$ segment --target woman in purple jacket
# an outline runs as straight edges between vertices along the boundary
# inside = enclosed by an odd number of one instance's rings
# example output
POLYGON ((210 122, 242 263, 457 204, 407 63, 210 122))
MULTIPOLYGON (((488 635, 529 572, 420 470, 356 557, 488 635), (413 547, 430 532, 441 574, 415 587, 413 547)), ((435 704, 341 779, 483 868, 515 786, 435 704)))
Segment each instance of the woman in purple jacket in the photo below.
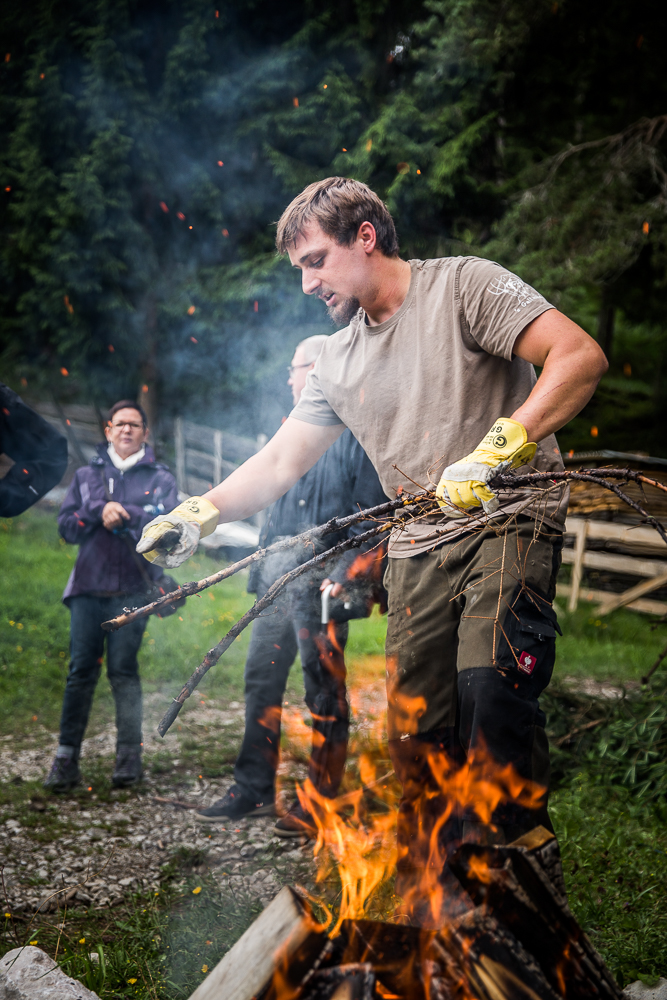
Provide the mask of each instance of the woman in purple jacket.
POLYGON ((101 623, 117 615, 125 605, 145 604, 148 579, 157 582, 164 571, 137 556, 134 549, 144 526, 158 514, 170 512, 178 502, 176 481, 167 468, 157 462, 147 441, 148 429, 144 410, 133 401, 123 400, 112 406, 105 432, 108 443, 98 445, 98 455, 76 472, 58 516, 59 532, 66 542, 81 546, 62 599, 71 611, 70 663, 60 723, 60 744, 44 787, 56 792, 66 791, 80 783, 79 753, 103 659, 105 634, 107 641, 107 672, 116 703, 117 751, 113 780, 115 786, 128 786, 140 780, 142 773, 142 699, 137 656, 146 624, 145 618, 108 635, 101 630, 101 623))

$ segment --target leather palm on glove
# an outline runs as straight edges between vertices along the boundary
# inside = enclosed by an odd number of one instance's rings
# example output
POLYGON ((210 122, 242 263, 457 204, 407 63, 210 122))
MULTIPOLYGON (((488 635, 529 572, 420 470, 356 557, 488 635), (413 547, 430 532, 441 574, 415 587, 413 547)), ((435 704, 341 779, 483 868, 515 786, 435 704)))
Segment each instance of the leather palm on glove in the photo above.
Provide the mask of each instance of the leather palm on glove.
POLYGON ((178 505, 170 514, 158 516, 145 526, 136 548, 148 561, 169 569, 177 567, 193 554, 196 549, 200 539, 212 533, 217 525, 219 517, 219 511, 213 504, 201 497, 192 497, 178 505))
POLYGON ((487 483, 497 475, 510 469, 516 469, 531 461, 537 448, 536 443, 528 442, 526 430, 522 424, 509 418, 501 418, 496 421, 482 441, 473 452, 446 468, 442 474, 436 493, 439 505, 443 511, 453 514, 452 507, 464 509, 481 506, 488 515, 498 510, 499 502, 495 494, 488 488, 487 483))

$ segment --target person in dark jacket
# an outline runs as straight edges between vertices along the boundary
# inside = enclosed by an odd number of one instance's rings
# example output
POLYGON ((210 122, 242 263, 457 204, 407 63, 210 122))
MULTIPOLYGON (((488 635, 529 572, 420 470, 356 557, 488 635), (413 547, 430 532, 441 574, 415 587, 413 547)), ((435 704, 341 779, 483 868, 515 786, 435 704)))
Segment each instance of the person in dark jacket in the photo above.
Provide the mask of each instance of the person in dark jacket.
POLYGON ((67 468, 68 454, 66 438, 52 427, 45 419, 26 405, 18 395, 7 386, 0 382, 0 453, 11 459, 14 463, 0 482, 0 517, 15 517, 27 509, 59 483, 67 468))
POLYGON ((104 634, 101 623, 119 614, 124 606, 145 603, 147 587, 161 578, 164 570, 139 559, 133 550, 145 524, 158 514, 171 511, 178 502, 176 481, 165 465, 158 464, 147 441, 148 431, 144 410, 132 401, 124 400, 112 406, 105 432, 108 443, 98 445, 98 453, 87 466, 77 469, 58 516, 58 530, 67 543, 80 545, 78 556, 62 598, 71 611, 70 663, 60 723, 60 745, 44 786, 56 792, 66 791, 80 783, 79 753, 103 659, 105 634, 107 639, 107 672, 116 703, 117 751, 113 780, 115 786, 129 786, 142 778, 142 699, 137 657, 147 619, 141 619, 116 632, 104 634))
MULTIPOLYGON (((235 783, 222 799, 196 814, 201 821, 216 822, 245 815, 261 815, 273 812, 280 739, 281 710, 288 674, 297 654, 301 655, 306 703, 312 715, 313 738, 308 776, 319 793, 329 798, 336 795, 344 772, 349 724, 349 712, 345 680, 344 650, 348 633, 347 621, 332 622, 325 637, 321 623, 321 589, 330 583, 350 589, 351 568, 360 553, 358 549, 342 554, 333 567, 312 571, 297 579, 269 610, 254 622, 245 668, 246 725, 242 746, 234 768, 235 783)), ((377 475, 365 453, 351 433, 347 430, 304 477, 272 506, 260 540, 261 547, 302 532, 337 516, 345 516, 387 501, 377 475)), ((327 535, 325 542, 267 557, 250 577, 248 590, 262 596, 279 576, 346 537, 363 532, 369 525, 362 522, 337 535, 327 535)), ((289 382, 296 403, 327 336, 314 336, 298 344, 290 370, 289 382)), ((297 802, 275 825, 280 836, 295 836, 315 832, 311 817, 297 802)), ((369 562, 381 573, 381 557, 369 562)))

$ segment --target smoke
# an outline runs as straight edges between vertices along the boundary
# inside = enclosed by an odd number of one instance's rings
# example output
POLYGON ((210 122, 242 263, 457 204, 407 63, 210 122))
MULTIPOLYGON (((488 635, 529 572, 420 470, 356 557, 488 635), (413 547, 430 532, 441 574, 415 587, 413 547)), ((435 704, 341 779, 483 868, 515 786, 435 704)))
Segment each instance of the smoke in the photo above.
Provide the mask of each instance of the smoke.
POLYGON ((103 409, 118 398, 137 395, 163 423, 176 415, 250 435, 273 433, 292 406, 285 371, 297 343, 308 335, 332 332, 322 305, 304 297, 289 265, 274 256, 274 223, 289 200, 305 183, 327 174, 340 144, 353 142, 363 123, 352 80, 362 63, 343 46, 325 51, 315 37, 310 45, 288 43, 296 22, 281 30, 267 11, 253 18, 231 5, 217 12, 180 3, 161 13, 105 3, 97 32, 87 31, 92 13, 85 4, 72 22, 41 27, 23 69, 22 88, 30 100, 18 105, 7 157, 18 177, 9 222, 17 240, 37 231, 41 239, 13 260, 13 358, 17 375, 44 381, 63 399, 92 401, 103 409), (14 339, 26 331, 19 349, 14 339))

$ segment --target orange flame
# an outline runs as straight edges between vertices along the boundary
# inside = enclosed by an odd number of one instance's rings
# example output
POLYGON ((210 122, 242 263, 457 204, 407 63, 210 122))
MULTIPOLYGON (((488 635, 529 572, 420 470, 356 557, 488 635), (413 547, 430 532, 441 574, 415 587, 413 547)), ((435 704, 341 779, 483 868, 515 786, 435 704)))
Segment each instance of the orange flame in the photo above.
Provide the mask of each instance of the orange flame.
POLYGON ((381 548, 377 548, 359 554, 348 569, 346 575, 347 579, 350 580, 360 577, 368 579, 376 580, 380 578, 382 571, 383 552, 381 548))
MULTIPOLYGON (((361 787, 332 799, 322 796, 308 779, 296 789, 300 803, 312 816, 318 832, 313 854, 319 860, 317 881, 322 881, 336 868, 341 882, 340 906, 330 932, 334 937, 344 920, 367 916, 375 895, 386 882, 407 850, 405 846, 397 847, 398 786, 391 774, 378 778, 377 754, 366 751, 359 754, 358 764, 361 787)), ((448 856, 439 836, 448 820, 464 811, 488 827, 498 806, 511 802, 528 809, 536 809, 543 804, 544 788, 521 777, 511 764, 498 765, 482 745, 471 751, 463 766, 456 762, 441 748, 430 745, 423 750, 426 779, 419 786, 417 798, 411 804, 417 816, 410 848, 410 857, 419 858, 419 876, 403 896, 403 910, 423 909, 426 900, 434 926, 442 926, 446 890, 439 879, 448 856), (438 808, 434 810, 432 800, 438 797, 438 808)), ((407 699, 401 705, 402 721, 408 734, 417 732, 419 718, 426 706, 423 698, 407 699)), ((482 859, 473 858, 470 862, 479 881, 489 882, 489 870, 482 859)))

